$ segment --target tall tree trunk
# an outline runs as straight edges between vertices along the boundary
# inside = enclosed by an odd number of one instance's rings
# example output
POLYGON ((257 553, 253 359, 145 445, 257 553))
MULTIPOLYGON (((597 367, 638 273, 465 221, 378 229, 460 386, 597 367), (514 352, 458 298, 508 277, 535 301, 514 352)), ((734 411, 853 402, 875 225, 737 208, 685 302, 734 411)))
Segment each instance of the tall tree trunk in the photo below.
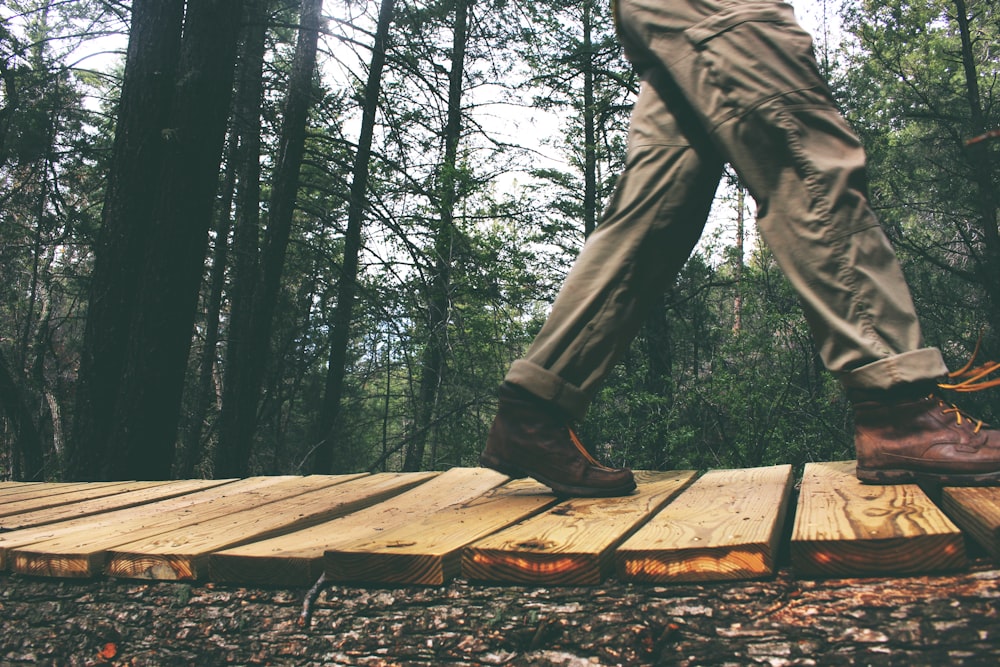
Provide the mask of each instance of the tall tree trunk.
POLYGON ((672 296, 673 286, 668 291, 652 301, 649 313, 644 324, 644 330, 648 363, 646 382, 647 391, 670 398, 672 383, 673 359, 672 353, 673 344, 667 305, 672 296))
POLYGON ((323 401, 316 428, 317 438, 314 472, 329 473, 334 471, 335 437, 340 412, 347 361, 347 352, 357 290, 357 278, 361 245, 363 216, 367 206, 367 194, 372 145, 382 74, 386 58, 387 39, 394 12, 394 0, 382 0, 362 107, 362 125, 353 167, 343 259, 336 306, 333 316, 330 344, 330 352, 323 401))
POLYGON ((470 0, 458 0, 455 13, 446 125, 444 132, 444 156, 439 175, 439 227, 435 236, 434 257, 435 266, 428 297, 428 340, 423 354, 414 438, 407 449, 403 469, 409 471, 419 470, 422 465, 426 443, 434 416, 445 369, 448 329, 450 316, 451 266, 455 237, 454 212, 456 204, 456 181, 458 149, 462 130, 462 101, 465 59, 467 43, 470 0))
POLYGON ((15 435, 12 460, 12 472, 14 480, 29 481, 42 481, 44 473, 44 458, 42 441, 27 398, 23 390, 26 380, 9 365, 0 348, 0 407, 11 425, 15 435))
POLYGON ((78 379, 75 413, 71 437, 67 444, 67 476, 85 479, 106 479, 118 474, 127 446, 112 439, 119 418, 118 404, 125 369, 126 352, 131 335, 130 324, 139 297, 138 288, 159 185, 158 180, 166 146, 165 128, 171 128, 169 109, 180 51, 184 0, 135 0, 114 144, 100 229, 94 250, 95 257, 78 379))
MULTIPOLYGON (((189 429, 181 475, 190 476, 203 453, 203 425, 211 400, 217 394, 213 390, 218 350, 219 320, 229 254, 229 231, 232 226, 232 203, 237 198, 231 290, 229 326, 230 339, 248 330, 254 287, 258 279, 260 196, 261 113, 264 93, 263 72, 268 26, 269 0, 248 0, 243 8, 244 16, 236 89, 233 104, 223 197, 219 207, 215 251, 213 259, 206 315, 205 345, 201 359, 191 425, 189 429), (239 197, 235 195, 237 179, 239 183, 239 197)), ((227 349, 226 377, 232 377, 234 386, 239 386, 240 372, 246 362, 234 356, 241 346, 231 344, 227 349)))
POLYGON ((733 263, 733 270, 735 293, 733 304, 733 324, 732 329, 735 334, 743 329, 742 318, 743 312, 742 289, 744 266, 745 234, 745 190, 737 179, 736 183, 737 195, 737 224, 733 263))
POLYGON ((207 0, 184 7, 179 1, 135 2, 127 66, 139 63, 126 78, 115 148, 117 179, 112 177, 105 203, 104 226, 98 254, 106 262, 100 271, 96 265, 85 344, 86 373, 81 366, 82 397, 69 474, 78 479, 146 479, 170 477, 181 397, 231 94, 235 51, 238 0, 207 0), (112 342, 121 349, 107 349, 112 342))
POLYGON ((596 122, 594 59, 592 36, 594 17, 593 0, 583 0, 583 40, 584 106, 583 112, 584 126, 584 233, 587 238, 596 228, 598 219, 597 202, 597 167, 596 122))
POLYGON ((263 71, 267 35, 266 0, 250 0, 245 8, 247 20, 236 99, 234 105, 233 132, 235 136, 235 172, 237 185, 230 288, 228 296, 230 307, 222 387, 221 408, 217 423, 220 448, 229 448, 241 434, 237 431, 240 420, 247 419, 256 424, 256 403, 252 406, 250 414, 240 412, 247 399, 248 384, 246 380, 251 366, 258 362, 253 357, 251 334, 254 297, 259 284, 261 177, 261 118, 264 92, 263 71))
POLYGON ((228 366, 215 469, 217 476, 242 476, 246 473, 257 423, 257 413, 265 369, 269 359, 271 331, 292 224, 305 141, 308 113, 312 100, 312 79, 315 68, 322 7, 322 0, 301 0, 300 25, 294 60, 283 110, 283 120, 279 140, 279 152, 274 173, 267 228, 261 258, 261 277, 254 296, 249 328, 233 334, 239 336, 229 342, 239 346, 235 358, 246 361, 239 369, 239 377, 227 376, 234 369, 228 366))
POLYGON ((228 142, 227 156, 225 160, 226 170, 216 217, 215 240, 208 280, 208 292, 205 298, 205 332, 198 363, 198 377, 192 389, 193 394, 181 456, 176 468, 178 478, 185 479, 194 476, 196 468, 203 455, 203 437, 206 419, 214 394, 212 386, 215 375, 222 303, 228 259, 228 238, 232 223, 231 210, 234 196, 237 146, 238 138, 236 132, 231 130, 228 142))
POLYGON ((130 448, 125 475, 139 479, 170 476, 181 402, 218 181, 226 127, 231 106, 240 0, 205 0, 187 3, 180 66, 173 99, 170 129, 177 134, 170 138, 163 167, 156 220, 146 251, 138 309, 133 320, 127 372, 121 396, 124 427, 118 437, 130 448))
MULTIPOLYGON (((998 225, 998 201, 993 158, 987 140, 972 142, 967 148, 972 174, 977 186, 980 221, 986 253, 979 270, 981 280, 989 296, 991 304, 991 322, 995 336, 1000 337, 1000 229, 998 225)), ((983 110, 966 4, 965 0, 953 0, 962 44, 962 60, 966 86, 966 96, 969 107, 972 133, 976 137, 984 136, 987 130, 985 114, 983 110)))

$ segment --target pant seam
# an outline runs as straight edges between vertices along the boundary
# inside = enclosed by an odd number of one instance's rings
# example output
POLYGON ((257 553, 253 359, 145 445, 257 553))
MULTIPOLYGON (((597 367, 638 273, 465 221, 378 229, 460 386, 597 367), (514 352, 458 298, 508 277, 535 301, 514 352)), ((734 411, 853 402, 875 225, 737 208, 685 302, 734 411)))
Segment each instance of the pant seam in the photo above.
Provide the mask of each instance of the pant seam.
MULTIPOLYGON (((886 345, 875 329, 873 316, 869 306, 859 292, 851 264, 847 257, 847 238, 861 230, 852 230, 848 233, 832 236, 833 226, 827 222, 823 229, 823 235, 836 255, 839 276, 850 292, 852 305, 857 309, 857 316, 865 334, 884 355, 891 355, 893 351, 886 345)), ((818 181, 819 175, 808 159, 806 151, 802 145, 796 128, 785 108, 777 108, 775 115, 776 121, 784 131, 795 166, 802 173, 802 180, 814 202, 820 206, 820 218, 831 222, 834 214, 833 207, 826 189, 818 181)))

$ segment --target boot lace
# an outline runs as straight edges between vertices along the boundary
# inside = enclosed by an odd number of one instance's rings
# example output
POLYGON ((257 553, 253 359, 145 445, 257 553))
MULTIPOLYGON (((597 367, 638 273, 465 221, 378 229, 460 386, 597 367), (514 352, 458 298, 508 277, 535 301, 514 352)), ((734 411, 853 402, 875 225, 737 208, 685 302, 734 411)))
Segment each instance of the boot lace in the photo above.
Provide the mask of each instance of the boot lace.
MULTIPOLYGON (((1000 362, 989 361, 978 366, 974 366, 976 358, 980 350, 983 335, 980 335, 969 361, 961 369, 951 372, 946 376, 949 382, 938 383, 938 388, 959 392, 977 392, 1000 385, 1000 378, 983 379, 1000 368, 1000 362)), ((958 425, 962 424, 964 419, 975 424, 973 432, 978 433, 986 423, 981 420, 976 419, 956 406, 938 398, 944 414, 954 414, 958 425)))
POLYGON ((1000 386, 1000 378, 985 380, 984 378, 1000 368, 1000 362, 990 361, 974 367, 975 360, 978 355, 982 339, 980 335, 970 359, 961 369, 949 373, 946 377, 952 382, 941 383, 937 386, 943 389, 952 390, 958 392, 976 392, 993 387, 1000 386))
POLYGON ((589 464, 597 468, 607 470, 611 470, 611 469, 597 461, 588 451, 572 428, 568 428, 569 435, 572 443, 589 464))
POLYGON ((954 404, 949 404, 939 398, 937 398, 944 414, 955 414, 957 425, 962 425, 964 419, 968 420, 970 423, 974 423, 973 433, 979 433, 983 426, 987 424, 983 421, 975 418, 964 412, 954 404))

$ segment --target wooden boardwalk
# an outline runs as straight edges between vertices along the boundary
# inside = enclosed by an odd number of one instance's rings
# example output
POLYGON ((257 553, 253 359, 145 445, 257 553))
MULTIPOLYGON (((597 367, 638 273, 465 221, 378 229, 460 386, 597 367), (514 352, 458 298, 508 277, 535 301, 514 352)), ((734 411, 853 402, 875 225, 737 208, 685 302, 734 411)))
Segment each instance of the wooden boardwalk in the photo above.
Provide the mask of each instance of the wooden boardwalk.
POLYGON ((134 579, 215 581, 251 585, 310 586, 321 574, 338 583, 440 585, 458 576, 473 581, 549 585, 590 585, 612 577, 624 582, 655 583, 769 578, 774 573, 781 550, 787 547, 795 576, 811 577, 922 573, 958 570, 966 566, 965 539, 974 539, 1000 559, 1000 488, 944 488, 936 505, 917 485, 865 486, 854 479, 853 462, 808 463, 796 495, 790 465, 743 470, 639 472, 637 492, 618 499, 559 499, 531 480, 515 480, 483 468, 456 468, 443 473, 395 473, 158 482, 76 483, 0 483, 0 570, 47 577, 83 578, 109 576, 134 579))

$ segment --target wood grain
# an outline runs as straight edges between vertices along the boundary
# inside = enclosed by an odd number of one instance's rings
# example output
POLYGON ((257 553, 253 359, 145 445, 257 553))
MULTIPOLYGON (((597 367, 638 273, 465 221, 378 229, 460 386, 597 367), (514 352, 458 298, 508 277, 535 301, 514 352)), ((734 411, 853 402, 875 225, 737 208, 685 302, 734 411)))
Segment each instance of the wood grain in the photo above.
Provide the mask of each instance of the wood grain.
POLYGON ((219 486, 148 504, 38 526, 0 533, 0 572, 9 569, 9 552, 32 544, 60 538, 68 538, 75 534, 86 535, 117 531, 121 525, 145 519, 155 520, 169 514, 184 512, 191 512, 193 508, 202 503, 211 503, 227 496, 262 487, 284 478, 256 477, 235 481, 231 481, 219 486))
POLYGON ((243 509, 209 520, 202 520, 175 530, 116 546, 108 551, 105 569, 108 575, 123 578, 169 580, 196 580, 207 574, 209 557, 212 552, 290 532, 354 512, 391 497, 431 477, 426 473, 382 473, 370 476, 358 476, 353 480, 243 509))
POLYGON ((30 482, 4 481, 0 483, 0 499, 4 498, 9 494, 18 493, 27 490, 32 486, 36 486, 40 484, 45 484, 42 482, 30 482))
POLYGON ((42 576, 89 577, 101 573, 107 550, 132 541, 153 536, 220 516, 225 516, 248 506, 254 506, 301 494, 319 485, 342 482, 319 476, 310 477, 281 476, 252 478, 178 498, 60 523, 0 535, 0 555, 6 554, 6 566, 19 573, 42 576))
POLYGON ((349 516, 274 538, 220 551, 210 556, 210 575, 211 580, 286 586, 310 586, 324 571, 324 554, 326 550, 357 543, 367 542, 393 530, 417 523, 450 505, 472 501, 510 480, 498 472, 481 468, 452 468, 407 492, 349 516))
POLYGON ((805 575, 838 575, 851 576, 888 573, 897 574, 928 572, 956 569, 966 564, 963 537, 958 529, 917 485, 864 485, 856 479, 854 461, 828 463, 810 463, 805 466, 791 544, 792 565, 797 573, 805 575))
POLYGON ((0 531, 16 530, 48 524, 145 504, 222 485, 233 480, 199 480, 175 481, 122 492, 76 503, 60 505, 0 518, 0 531))
POLYGON ((793 471, 789 465, 760 468, 710 471, 695 482, 618 548, 615 557, 616 570, 619 580, 648 583, 750 579, 771 576, 775 571, 780 539, 789 502, 793 471))
POLYGON ((544 584, 597 584, 613 570, 613 551, 617 545, 695 478, 695 471, 682 471, 659 473, 638 471, 637 476, 638 489, 630 495, 616 498, 578 498, 565 501, 541 514, 472 544, 465 550, 462 560, 462 574, 467 578, 476 580, 544 584))
POLYGON ((1000 561, 1000 487, 949 487, 942 490, 942 507, 957 524, 989 552, 995 560, 1000 561))
POLYGON ((440 585, 457 576, 461 569, 461 551, 468 544, 543 510, 558 501, 546 487, 531 480, 517 480, 473 499, 452 503, 419 520, 349 544, 326 550, 324 559, 326 576, 334 581, 373 582, 379 583, 440 585))
POLYGON ((0 518, 24 513, 61 505, 71 505, 91 499, 109 496, 120 493, 162 485, 168 483, 163 481, 121 482, 70 483, 54 485, 48 485, 43 489, 25 489, 18 493, 4 496, 0 508, 0 518))

